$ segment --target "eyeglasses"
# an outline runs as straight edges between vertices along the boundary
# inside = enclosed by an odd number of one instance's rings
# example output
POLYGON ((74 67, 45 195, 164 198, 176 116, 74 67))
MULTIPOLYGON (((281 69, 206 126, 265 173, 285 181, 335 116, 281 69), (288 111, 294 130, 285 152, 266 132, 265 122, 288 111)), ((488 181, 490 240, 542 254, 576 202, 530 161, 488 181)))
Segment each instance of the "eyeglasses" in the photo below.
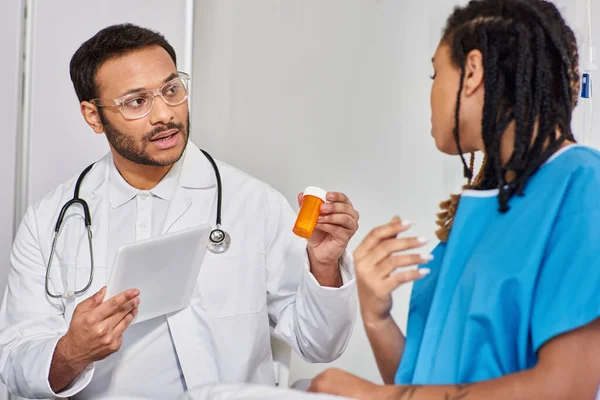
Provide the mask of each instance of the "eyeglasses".
POLYGON ((113 100, 107 104, 103 104, 101 99, 93 99, 89 101, 99 107, 118 107, 123 116, 129 120, 133 120, 142 118, 148 115, 152 110, 156 96, 160 96, 165 103, 170 106, 176 106, 181 104, 187 100, 189 96, 188 87, 190 76, 183 72, 178 72, 178 76, 167 82, 160 87, 153 90, 138 91, 113 100))

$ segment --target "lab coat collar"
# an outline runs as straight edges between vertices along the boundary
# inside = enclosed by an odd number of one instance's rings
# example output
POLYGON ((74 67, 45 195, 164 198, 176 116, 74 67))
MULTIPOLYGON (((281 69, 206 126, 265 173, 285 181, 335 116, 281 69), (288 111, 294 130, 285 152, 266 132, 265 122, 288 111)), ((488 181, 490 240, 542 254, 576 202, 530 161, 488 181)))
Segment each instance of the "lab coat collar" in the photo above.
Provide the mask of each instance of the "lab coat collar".
POLYGON ((129 185, 121 175, 114 164, 113 158, 111 156, 108 164, 109 174, 109 197, 112 208, 117 208, 128 202, 136 196, 139 190, 129 185))
MULTIPOLYGON (((213 169, 211 165, 206 158, 193 143, 188 142, 188 145, 181 159, 176 162, 163 179, 159 182, 157 186, 150 190, 152 194, 168 201, 172 201, 180 176, 181 169, 186 172, 181 177, 181 186, 189 188, 205 188, 213 186, 216 182, 213 169)), ((124 179, 118 171, 115 165, 112 157, 109 152, 108 166, 109 170, 110 198, 111 206, 116 209, 134 198, 141 191, 133 187, 128 183, 124 179)))
POLYGON ((183 162, 181 174, 181 186, 186 188, 199 189, 209 188, 217 184, 215 172, 211 164, 208 160, 196 145, 189 141, 183 158, 183 162))

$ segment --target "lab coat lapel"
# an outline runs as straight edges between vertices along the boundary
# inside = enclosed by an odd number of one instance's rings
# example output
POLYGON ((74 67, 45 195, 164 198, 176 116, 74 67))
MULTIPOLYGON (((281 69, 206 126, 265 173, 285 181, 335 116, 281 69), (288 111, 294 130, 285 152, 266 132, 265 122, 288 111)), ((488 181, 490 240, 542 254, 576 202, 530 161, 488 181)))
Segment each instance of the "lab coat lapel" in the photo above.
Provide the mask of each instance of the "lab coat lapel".
MULTIPOLYGON (((217 197, 215 172, 206 158, 196 146, 190 142, 187 148, 180 176, 180 181, 166 220, 163 232, 175 231, 199 225, 208 222, 214 227, 215 222, 217 197)), ((187 387, 192 388, 208 382, 219 382, 218 368, 214 351, 204 345, 201 338, 211 337, 210 327, 207 322, 196 314, 190 305, 184 309, 167 316, 169 326, 187 387)))
POLYGON ((167 233, 176 222, 183 217, 190 208, 192 202, 190 198, 183 188, 178 187, 172 202, 169 208, 163 229, 162 234, 167 233))
POLYGON ((189 142, 184 157, 178 185, 175 195, 171 204, 163 227, 162 234, 173 231, 195 226, 210 221, 216 207, 216 180, 214 171, 211 165, 206 158, 201 152, 193 143, 189 142))

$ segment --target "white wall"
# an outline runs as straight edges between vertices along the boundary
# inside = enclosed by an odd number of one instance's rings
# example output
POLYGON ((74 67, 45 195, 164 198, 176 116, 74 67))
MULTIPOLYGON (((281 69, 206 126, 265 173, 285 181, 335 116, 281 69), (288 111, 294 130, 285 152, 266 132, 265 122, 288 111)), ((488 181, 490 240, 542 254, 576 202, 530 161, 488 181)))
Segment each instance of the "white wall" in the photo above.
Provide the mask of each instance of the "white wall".
MULTIPOLYGON (((439 155, 430 136, 429 102, 431 59, 440 37, 442 27, 457 0, 426 0, 417 2, 346 0, 271 1, 200 0, 196 2, 194 48, 192 136, 194 141, 224 160, 264 180, 283 192, 294 207, 296 194, 308 185, 319 185, 330 190, 341 190, 349 194, 361 216, 361 228, 349 248, 354 248, 371 228, 387 221, 396 214, 419 222, 413 232, 434 239, 434 222, 438 204, 462 184, 459 159, 439 155)), ((380 380, 362 325, 359 320, 347 351, 334 365, 375 381, 380 380)), ((405 286, 395 293, 393 314, 401 327, 405 327, 410 286, 405 286)), ((291 380, 314 376, 326 366, 306 364, 293 355, 291 380)), ((581 11, 573 0, 563 0, 569 19, 581 27, 581 11)))
POLYGON ((22 37, 23 5, 21 1, 0 3, 0 52, 4 57, 4 61, 0 65, 0 86, 3 90, 3 94, 0 98, 0 115, 3 122, 2 143, 2 153, 0 159, 0 186, 5 189, 0 197, 0 263, 0 293, 3 293, 6 280, 7 267, 13 235, 16 167, 17 160, 16 156, 18 132, 20 121, 22 71, 21 52, 22 37))
MULTIPOLYGON (((17 141, 20 118, 22 72, 21 51, 22 40, 23 2, 18 0, 0 2, 0 52, 3 56, 3 60, 0 64, 0 86, 3 90, 0 99, 0 118, 2 122, 2 147, 0 159, 0 187, 4 188, 0 197, 0 293, 3 294, 7 276, 9 255, 13 237, 14 214, 15 198, 16 160, 17 141)), ((4 385, 0 384, 0 400, 7 399, 7 394, 4 385)))

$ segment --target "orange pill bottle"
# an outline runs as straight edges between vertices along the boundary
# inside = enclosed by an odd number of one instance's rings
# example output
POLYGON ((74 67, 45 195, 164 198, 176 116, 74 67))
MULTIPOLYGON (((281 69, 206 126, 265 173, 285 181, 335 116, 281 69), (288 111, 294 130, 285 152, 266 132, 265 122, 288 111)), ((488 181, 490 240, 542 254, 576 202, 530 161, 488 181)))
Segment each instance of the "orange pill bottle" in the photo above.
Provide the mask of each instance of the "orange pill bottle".
POLYGON ((317 187, 310 186, 306 188, 303 194, 303 201, 295 224, 293 230, 294 233, 299 236, 307 239, 311 237, 317 222, 317 220, 320 214, 320 206, 326 202, 326 197, 327 191, 317 187))

